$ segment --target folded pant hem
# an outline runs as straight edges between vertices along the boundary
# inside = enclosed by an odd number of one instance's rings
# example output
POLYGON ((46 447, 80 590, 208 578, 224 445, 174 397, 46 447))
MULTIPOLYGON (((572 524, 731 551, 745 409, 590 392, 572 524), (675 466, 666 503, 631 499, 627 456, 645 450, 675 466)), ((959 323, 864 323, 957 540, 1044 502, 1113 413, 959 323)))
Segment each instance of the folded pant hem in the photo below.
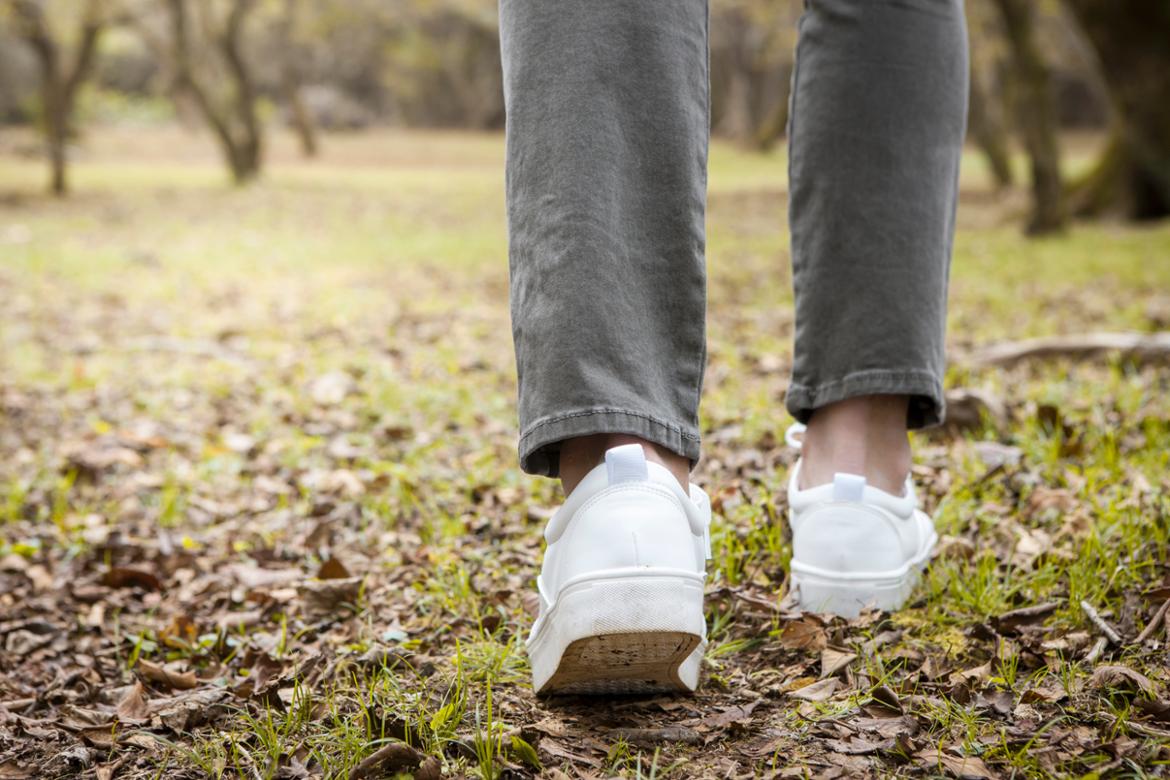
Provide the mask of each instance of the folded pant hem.
POLYGON ((919 370, 872 370, 849 374, 840 379, 810 386, 794 382, 789 386, 786 396, 786 406, 790 414, 801 422, 807 422, 815 409, 840 401, 860 396, 886 394, 911 396, 907 424, 910 429, 933 426, 941 423, 945 416, 945 398, 941 381, 934 372, 919 370))
POLYGON ((596 408, 579 410, 543 419, 526 427, 520 436, 519 449, 521 469, 526 473, 554 477, 559 474, 559 443, 570 438, 604 433, 633 435, 661 446, 690 460, 692 464, 698 460, 700 453, 700 438, 697 430, 668 421, 643 412, 623 409, 596 408))

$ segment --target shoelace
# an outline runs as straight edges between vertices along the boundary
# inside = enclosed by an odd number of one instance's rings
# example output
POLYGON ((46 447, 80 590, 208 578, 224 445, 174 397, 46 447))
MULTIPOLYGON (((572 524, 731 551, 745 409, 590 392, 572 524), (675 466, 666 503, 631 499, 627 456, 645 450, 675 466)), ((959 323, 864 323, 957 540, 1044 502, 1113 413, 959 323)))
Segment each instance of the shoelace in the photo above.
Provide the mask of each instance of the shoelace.
POLYGON ((784 436, 786 444, 790 447, 799 451, 802 449, 802 438, 797 438, 804 434, 807 429, 805 424, 797 422, 789 426, 786 431, 784 436))

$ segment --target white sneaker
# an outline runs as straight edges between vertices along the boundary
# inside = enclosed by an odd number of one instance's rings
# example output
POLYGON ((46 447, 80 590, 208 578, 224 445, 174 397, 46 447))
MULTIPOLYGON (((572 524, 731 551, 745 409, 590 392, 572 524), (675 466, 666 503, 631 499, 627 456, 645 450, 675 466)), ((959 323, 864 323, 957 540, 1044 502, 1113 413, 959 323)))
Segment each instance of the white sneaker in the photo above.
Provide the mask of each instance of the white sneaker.
POLYGON ((938 538, 931 518, 919 509, 912 482, 908 479, 901 497, 867 485, 865 477, 837 472, 832 483, 803 490, 799 488, 800 461, 793 467, 788 488, 789 518, 792 536, 791 586, 801 610, 855 617, 867 606, 894 611, 903 605, 911 593, 931 555, 938 538))
POLYGON ((605 463, 592 470, 573 491, 544 532, 548 544, 538 584, 541 611, 527 642, 535 693, 637 693, 661 691, 692 691, 697 687, 706 634, 703 607, 705 561, 709 556, 710 504, 705 492, 691 484, 689 497, 666 467, 647 461, 642 446, 633 443, 608 450, 605 463))

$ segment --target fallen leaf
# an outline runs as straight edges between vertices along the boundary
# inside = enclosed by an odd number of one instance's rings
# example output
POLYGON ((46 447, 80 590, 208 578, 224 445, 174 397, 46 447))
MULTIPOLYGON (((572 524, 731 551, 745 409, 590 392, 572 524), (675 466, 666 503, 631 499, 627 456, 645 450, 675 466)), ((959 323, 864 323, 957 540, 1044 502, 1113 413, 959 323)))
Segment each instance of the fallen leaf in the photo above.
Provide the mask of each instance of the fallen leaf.
POLYGON ((928 749, 915 755, 916 760, 921 766, 944 769, 950 774, 963 780, 994 780, 995 776, 980 758, 971 756, 956 756, 933 749, 928 749))
POLYGON ((173 671, 165 667, 143 660, 139 660, 135 668, 147 679, 154 683, 181 690, 188 690, 197 687, 198 681, 194 672, 189 670, 182 672, 173 671))
POLYGON ((162 590, 162 585, 157 576, 150 572, 142 569, 129 567, 111 567, 101 578, 101 584, 113 588, 136 587, 146 590, 157 591, 162 590))
POLYGON ((821 678, 829 677, 846 668, 858 657, 856 653, 841 648, 826 646, 821 653, 821 670, 820 674, 821 678))
POLYGON ((1106 689, 1120 690, 1132 693, 1138 692, 1152 695, 1155 691, 1155 686, 1147 677, 1129 667, 1118 665, 1102 665, 1095 669, 1088 683, 1090 688, 1101 690, 1106 689))
POLYGON ((392 776, 397 773, 418 767, 424 760, 424 754, 404 742, 396 742, 385 745, 364 759, 349 772, 349 780, 359 780, 372 777, 392 776))
POLYGON ((299 590, 307 610, 311 613, 318 614, 332 614, 345 605, 355 605, 361 588, 362 579, 358 577, 353 577, 346 579, 321 580, 302 583, 299 590))
POLYGON ((1059 606, 1059 602, 1050 602, 1009 611, 992 618, 990 622, 997 632, 1004 634, 1015 632, 1022 626, 1035 624, 1041 622, 1055 611, 1059 606))
POLYGON ((807 649, 820 652, 827 644, 826 634, 822 623, 816 618, 808 614, 798 619, 787 622, 780 635, 779 641, 781 646, 787 649, 807 649))
POLYGON ((317 573, 317 578, 321 580, 347 579, 352 576, 349 571, 339 559, 331 558, 322 563, 317 573))
POLYGON ((149 707, 147 702, 145 688, 139 681, 135 681, 117 705, 116 712, 120 722, 135 724, 145 723, 149 716, 149 707))
POLYGON ((890 739, 876 741, 857 736, 852 736, 842 739, 826 739, 825 744, 831 751, 849 755, 867 755, 890 749, 894 746, 894 740, 890 739))
POLYGON ((742 706, 734 705, 712 716, 704 717, 703 722, 704 730, 713 730, 725 728, 737 724, 743 725, 750 722, 752 712, 760 703, 759 699, 742 706))
POLYGON ((829 698, 841 685, 840 679, 834 677, 830 677, 810 684, 789 693, 789 695, 794 698, 806 701, 815 702, 823 701, 829 698))

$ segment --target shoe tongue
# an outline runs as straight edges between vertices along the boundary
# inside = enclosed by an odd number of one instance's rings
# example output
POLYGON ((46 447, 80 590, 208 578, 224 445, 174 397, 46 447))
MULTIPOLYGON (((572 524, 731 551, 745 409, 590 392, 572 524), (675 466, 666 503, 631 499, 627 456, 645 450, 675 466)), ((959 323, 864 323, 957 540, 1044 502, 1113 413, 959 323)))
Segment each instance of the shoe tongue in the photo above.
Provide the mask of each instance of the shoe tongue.
POLYGON ((629 444, 608 449, 605 455, 605 461, 608 484, 612 486, 623 482, 640 481, 647 481, 649 477, 649 471, 643 447, 638 444, 629 444))
POLYGON ((845 473, 835 473, 833 481, 833 500, 861 502, 863 499, 867 479, 863 476, 845 473))

